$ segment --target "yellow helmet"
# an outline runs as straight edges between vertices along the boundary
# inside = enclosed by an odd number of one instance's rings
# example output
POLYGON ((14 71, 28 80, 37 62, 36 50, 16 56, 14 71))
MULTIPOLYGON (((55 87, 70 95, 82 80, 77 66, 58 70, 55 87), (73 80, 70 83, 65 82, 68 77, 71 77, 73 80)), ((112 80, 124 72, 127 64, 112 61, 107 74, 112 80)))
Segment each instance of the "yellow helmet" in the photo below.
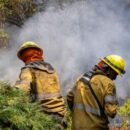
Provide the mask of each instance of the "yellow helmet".
POLYGON ((108 65, 116 72, 120 75, 125 73, 125 69, 124 71, 125 65, 125 61, 121 56, 117 55, 110 55, 104 58, 101 58, 102 62, 103 61, 108 65))
POLYGON ((17 55, 20 59, 21 55, 21 53, 24 49, 31 48, 36 48, 43 52, 42 48, 35 43, 36 42, 30 41, 26 41, 28 42, 24 42, 20 47, 18 50, 17 55))

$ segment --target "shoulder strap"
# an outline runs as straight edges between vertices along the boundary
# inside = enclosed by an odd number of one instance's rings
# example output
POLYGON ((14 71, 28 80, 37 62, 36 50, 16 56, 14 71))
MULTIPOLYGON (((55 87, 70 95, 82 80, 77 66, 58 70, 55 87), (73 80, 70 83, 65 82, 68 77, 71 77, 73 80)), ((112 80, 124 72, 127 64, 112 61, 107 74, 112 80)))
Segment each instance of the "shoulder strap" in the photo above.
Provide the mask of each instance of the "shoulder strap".
POLYGON ((98 105, 100 109, 100 113, 101 115, 105 115, 106 117, 105 111, 104 113, 104 108, 102 106, 95 93, 92 87, 91 86, 90 82, 91 78, 95 75, 94 74, 93 72, 90 72, 86 73, 82 76, 80 80, 85 83, 87 84, 90 89, 90 90, 98 105))
POLYGON ((36 77, 33 69, 30 69, 32 76, 32 82, 31 87, 30 94, 32 101, 32 102, 36 101, 37 97, 37 92, 36 81, 36 77))

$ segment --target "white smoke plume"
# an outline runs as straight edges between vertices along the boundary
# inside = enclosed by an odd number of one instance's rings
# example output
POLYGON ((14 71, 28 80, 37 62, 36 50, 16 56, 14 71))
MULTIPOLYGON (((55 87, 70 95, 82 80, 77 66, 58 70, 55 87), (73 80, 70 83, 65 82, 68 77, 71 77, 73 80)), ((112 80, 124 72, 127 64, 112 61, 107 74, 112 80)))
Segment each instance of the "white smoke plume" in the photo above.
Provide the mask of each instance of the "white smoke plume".
POLYGON ((64 4, 64 9, 57 9, 53 4, 49 4, 45 12, 38 13, 33 17, 28 20, 23 26, 22 29, 12 27, 8 27, 8 31, 10 35, 12 47, 7 51, 2 51, 0 54, 1 63, 0 64, 0 70, 1 80, 6 80, 10 81, 14 83, 20 72, 20 68, 24 65, 22 62, 17 59, 16 54, 17 49, 19 45, 23 42, 27 40, 31 40, 37 42, 40 46, 44 48, 44 56, 46 61, 51 63, 58 72, 60 77, 62 92, 65 94, 68 89, 72 86, 78 76, 92 68, 99 60, 99 57, 103 57, 112 54, 117 54, 122 56, 126 61, 126 73, 122 78, 118 77, 116 83, 118 96, 123 98, 130 97, 129 90, 130 84, 130 76, 129 69, 130 63, 129 59, 130 32, 130 25, 129 21, 130 19, 129 12, 130 14, 129 4, 127 0, 108 0, 80 0, 82 1, 73 2, 73 4, 64 4))

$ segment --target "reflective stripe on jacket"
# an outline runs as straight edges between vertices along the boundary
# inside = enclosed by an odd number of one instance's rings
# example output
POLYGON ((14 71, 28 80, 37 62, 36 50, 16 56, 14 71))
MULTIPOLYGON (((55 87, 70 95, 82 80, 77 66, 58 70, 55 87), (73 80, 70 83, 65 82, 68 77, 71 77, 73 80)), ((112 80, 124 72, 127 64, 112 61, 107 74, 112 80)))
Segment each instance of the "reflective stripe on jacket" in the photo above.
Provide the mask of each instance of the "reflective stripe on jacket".
MULTIPOLYGON (((68 106, 69 104, 71 111, 72 109, 72 130, 107 130, 108 128, 108 122, 105 116, 102 115, 101 116, 99 107, 95 99, 90 90, 88 85, 80 80, 78 80, 75 84, 74 86, 69 92, 67 96, 68 106)), ((112 117, 116 114, 117 108, 117 102, 116 95, 115 86, 112 80, 102 74, 95 74, 90 81, 90 83, 98 99, 105 110, 105 112, 108 116, 112 117)))
POLYGON ((40 62, 33 62, 27 65, 21 69, 21 72, 19 78, 16 83, 16 87, 17 87, 25 91, 30 94, 31 92, 31 97, 35 100, 37 100, 41 102, 43 111, 47 112, 48 113, 53 113, 58 114, 62 116, 66 113, 66 109, 64 103, 64 101, 60 93, 60 89, 58 76, 56 72, 52 67, 51 65, 42 61, 40 62))

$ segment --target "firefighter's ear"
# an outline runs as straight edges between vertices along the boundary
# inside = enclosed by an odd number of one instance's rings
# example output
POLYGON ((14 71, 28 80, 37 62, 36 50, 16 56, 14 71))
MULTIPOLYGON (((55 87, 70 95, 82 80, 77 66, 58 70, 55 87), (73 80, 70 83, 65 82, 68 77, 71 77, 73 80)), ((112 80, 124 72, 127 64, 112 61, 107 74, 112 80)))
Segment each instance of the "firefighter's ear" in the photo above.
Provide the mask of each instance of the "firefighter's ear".
POLYGON ((106 72, 109 70, 109 66, 107 64, 103 64, 102 67, 105 73, 106 72))
POLYGON ((102 67, 103 70, 106 74, 107 75, 111 74, 110 73, 110 68, 107 64, 103 64, 102 67))
POLYGON ((108 68, 108 65, 107 64, 103 64, 102 66, 104 69, 108 68))

